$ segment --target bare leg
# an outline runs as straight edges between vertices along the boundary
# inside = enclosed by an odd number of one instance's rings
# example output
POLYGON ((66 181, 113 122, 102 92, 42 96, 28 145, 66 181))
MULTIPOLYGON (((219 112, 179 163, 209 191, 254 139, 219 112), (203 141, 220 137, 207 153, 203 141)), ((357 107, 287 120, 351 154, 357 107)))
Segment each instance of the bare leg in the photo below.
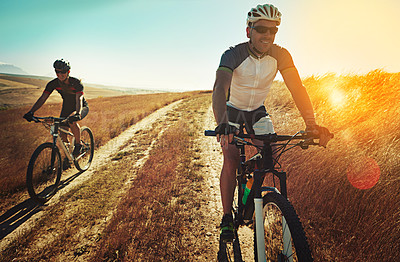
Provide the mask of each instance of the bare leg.
POLYGON ((76 122, 74 122, 70 124, 71 131, 73 134, 75 138, 75 144, 80 144, 81 139, 80 128, 79 124, 76 122))
POLYGON ((223 149, 224 160, 220 178, 220 185, 221 197, 223 209, 224 214, 231 214, 231 211, 236 183, 236 170, 238 166, 239 154, 238 150, 235 145, 229 145, 227 149, 223 149))
MULTIPOLYGON (((60 136, 63 142, 68 143, 69 141, 68 142, 68 137, 66 133, 62 132, 60 132, 60 136)), ((62 126, 60 127, 68 131, 70 129, 66 126, 62 126)))

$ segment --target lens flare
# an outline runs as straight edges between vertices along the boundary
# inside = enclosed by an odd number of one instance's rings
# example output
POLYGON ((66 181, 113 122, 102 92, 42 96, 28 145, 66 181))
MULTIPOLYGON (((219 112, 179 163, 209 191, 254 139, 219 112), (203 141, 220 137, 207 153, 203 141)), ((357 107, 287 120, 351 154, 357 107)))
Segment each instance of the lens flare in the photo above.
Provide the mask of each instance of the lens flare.
POLYGON ((369 189, 373 187, 378 182, 380 175, 380 170, 379 166, 375 160, 369 157, 365 156, 358 158, 354 159, 352 163, 348 166, 347 171, 347 177, 349 181, 355 188, 362 189, 369 189))

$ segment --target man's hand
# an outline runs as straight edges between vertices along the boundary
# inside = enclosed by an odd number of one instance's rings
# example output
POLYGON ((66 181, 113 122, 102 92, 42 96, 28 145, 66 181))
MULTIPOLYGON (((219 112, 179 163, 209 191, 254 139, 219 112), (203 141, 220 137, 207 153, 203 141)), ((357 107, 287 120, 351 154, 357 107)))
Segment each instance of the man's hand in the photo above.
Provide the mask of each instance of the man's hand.
POLYGON ((316 125, 312 126, 310 126, 306 128, 306 132, 319 136, 319 145, 324 147, 325 149, 327 144, 334 136, 332 133, 330 133, 328 129, 324 127, 316 125))
POLYGON ((238 134, 239 132, 239 130, 234 126, 230 125, 227 123, 221 123, 216 127, 215 131, 217 135, 217 140, 221 145, 221 147, 226 148, 227 148, 228 144, 232 142, 234 134, 238 134))
POLYGON ((30 111, 24 115, 23 118, 27 120, 29 122, 33 121, 33 117, 34 113, 31 111, 30 111))
POLYGON ((77 121, 81 120, 81 117, 79 113, 74 114, 76 115, 71 116, 68 118, 68 122, 72 123, 77 121))

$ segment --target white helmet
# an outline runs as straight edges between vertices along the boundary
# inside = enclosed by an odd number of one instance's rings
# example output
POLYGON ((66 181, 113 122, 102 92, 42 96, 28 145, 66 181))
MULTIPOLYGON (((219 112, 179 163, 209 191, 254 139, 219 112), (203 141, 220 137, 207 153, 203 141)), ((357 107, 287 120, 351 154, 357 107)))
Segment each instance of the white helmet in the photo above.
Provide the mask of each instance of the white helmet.
POLYGON ((257 5, 257 7, 256 8, 252 8, 248 13, 247 20, 247 25, 249 25, 249 23, 253 23, 259 20, 263 19, 277 22, 277 26, 279 26, 281 22, 281 18, 282 14, 280 13, 276 7, 271 4, 266 4, 262 5, 257 5))

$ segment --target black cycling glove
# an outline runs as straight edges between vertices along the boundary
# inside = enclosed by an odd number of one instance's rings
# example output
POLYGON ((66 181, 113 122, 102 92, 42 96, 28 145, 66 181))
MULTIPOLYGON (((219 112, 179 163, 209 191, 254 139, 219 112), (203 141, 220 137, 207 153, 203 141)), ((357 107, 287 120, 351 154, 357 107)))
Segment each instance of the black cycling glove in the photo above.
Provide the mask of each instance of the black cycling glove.
POLYGON ((215 133, 221 135, 236 134, 238 130, 235 126, 230 125, 227 123, 220 123, 215 129, 215 133))
POLYGON ((31 111, 30 111, 24 115, 23 118, 27 120, 29 122, 33 121, 33 117, 34 113, 31 111))
POLYGON ((308 127, 307 127, 306 131, 311 133, 313 134, 317 133, 316 135, 320 136, 323 135, 327 137, 333 138, 335 136, 325 127, 320 126, 318 125, 314 125, 316 126, 308 127), (314 131, 316 130, 317 132, 314 131))

